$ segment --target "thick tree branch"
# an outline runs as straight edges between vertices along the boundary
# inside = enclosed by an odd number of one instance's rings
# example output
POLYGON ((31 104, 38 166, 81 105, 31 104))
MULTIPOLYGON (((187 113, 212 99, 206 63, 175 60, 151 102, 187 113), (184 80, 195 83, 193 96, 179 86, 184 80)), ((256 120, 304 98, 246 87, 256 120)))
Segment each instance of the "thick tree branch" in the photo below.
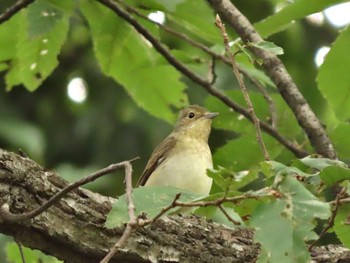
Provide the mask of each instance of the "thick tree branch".
MULTIPOLYGON (((0 232, 12 236, 19 242, 28 247, 38 249, 67 262, 97 262, 102 259, 121 236, 125 227, 109 230, 103 226, 106 219, 106 215, 115 199, 99 195, 90 191, 78 188, 68 194, 48 210, 32 219, 20 222, 10 223, 0 223, 0 232)), ((217 224, 208 222, 199 217, 192 216, 188 217, 171 217, 166 220, 158 219, 149 226, 136 229, 128 239, 125 247, 116 254, 110 262, 168 262, 255 262, 259 251, 259 245, 252 240, 252 232, 247 229, 239 229, 233 230, 217 224)), ((0 149, 0 204, 8 203, 12 213, 23 213, 39 206, 69 184, 52 172, 49 172, 31 160, 0 149)), ((350 251, 340 246, 316 247, 312 250, 314 262, 340 262, 336 260, 350 260, 350 251)))
MULTIPOLYGON (((336 154, 332 144, 323 126, 299 90, 279 58, 275 55, 265 50, 256 48, 251 48, 252 52, 257 56, 263 59, 263 66, 266 73, 271 79, 274 82, 283 98, 292 110, 301 127, 303 128, 307 135, 316 152, 324 156, 332 159, 336 158, 336 154)), ((237 32, 244 42, 251 42, 258 43, 264 40, 262 38, 257 32, 245 16, 234 6, 230 0, 207 0, 214 10, 230 24, 237 32)))
POLYGON ((0 14, 0 24, 8 20, 14 15, 24 8, 28 6, 30 4, 36 0, 19 0, 12 6, 7 9, 6 9, 4 13, 0 14))
MULTIPOLYGON (((180 72, 194 82, 198 84, 203 88, 210 94, 218 98, 229 107, 235 111, 241 114, 253 123, 253 120, 249 111, 242 107, 232 100, 208 81, 200 76, 191 71, 189 68, 175 58, 152 34, 128 13, 125 11, 114 2, 110 0, 96 0, 114 12, 120 17, 126 21, 136 29, 141 35, 145 37, 162 56, 173 66, 180 72)), ((265 122, 261 122, 260 127, 266 132, 276 139, 283 145, 291 151, 298 157, 303 157, 309 154, 300 148, 296 145, 284 138, 280 133, 265 122)))

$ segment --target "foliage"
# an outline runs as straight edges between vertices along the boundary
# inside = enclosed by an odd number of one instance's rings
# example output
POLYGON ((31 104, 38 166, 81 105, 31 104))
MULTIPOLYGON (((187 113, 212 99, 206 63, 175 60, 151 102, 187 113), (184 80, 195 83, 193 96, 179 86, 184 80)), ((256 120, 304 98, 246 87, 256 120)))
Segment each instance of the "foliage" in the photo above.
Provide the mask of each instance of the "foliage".
MULTIPOLYGON (((277 116, 276 130, 285 138, 312 154, 312 148, 298 122, 273 83, 261 69, 259 59, 248 52, 251 45, 279 55, 295 80, 303 94, 327 129, 341 161, 312 157, 296 160, 292 153, 268 133, 262 136, 273 161, 265 161, 255 137, 255 129, 251 122, 234 112, 216 97, 210 95, 197 84, 192 83, 176 69, 142 36, 127 22, 110 9, 94 0, 37 0, 0 25, 0 72, 2 77, 0 103, 0 146, 13 149, 21 148, 34 159, 43 161, 51 168, 61 171, 66 179, 75 180, 72 174, 80 174, 138 154, 144 158, 134 169, 138 177, 151 150, 171 128, 163 122, 173 123, 178 109, 190 103, 202 104, 209 109, 222 113, 213 122, 214 129, 211 139, 215 169, 207 172, 215 182, 210 197, 201 197, 203 201, 239 196, 249 193, 257 198, 245 198, 236 203, 224 202, 223 207, 234 220, 256 229, 255 239, 262 244, 261 262, 307 262, 310 256, 306 245, 318 238, 319 230, 326 226, 334 205, 329 191, 336 183, 349 189, 350 171, 346 164, 350 159, 350 151, 348 146, 350 77, 347 71, 350 65, 349 54, 350 27, 338 31, 327 24, 315 26, 303 18, 345 0, 299 0, 288 3, 278 0, 254 1, 254 5, 247 1, 237 1, 238 8, 253 21, 258 32, 267 40, 260 43, 243 44, 232 29, 226 25, 238 65, 263 87, 274 103, 274 111, 255 83, 245 80, 258 118, 271 126, 274 112, 277 116), (70 80, 78 75, 88 83, 89 98, 83 104, 75 104, 66 97, 64 90, 70 80), (312 63, 313 52, 325 42, 332 47, 319 70, 312 63), (280 5, 284 5, 280 12, 273 12, 280 5)), ((214 24, 215 14, 206 1, 187 0, 177 1, 152 0, 148 1, 128 0, 123 2, 146 16, 156 11, 162 11, 165 15, 164 25, 190 38, 220 55, 224 54, 223 39, 214 24)), ((150 21, 124 8, 155 37, 170 54, 193 73, 207 80, 213 59, 211 55, 170 33, 150 21)), ((171 202, 178 190, 170 187, 161 189, 141 188, 134 191, 137 213, 146 213, 148 217, 153 217, 171 202)), ((245 109, 245 102, 229 66, 216 58, 214 65, 216 78, 214 86, 245 109)), ((328 232, 350 248, 348 220, 350 211, 349 205, 341 205, 335 218, 335 225, 328 232)), ((109 227, 129 221, 124 197, 120 198, 108 220, 109 227)), ((231 227, 235 227, 217 207, 201 207, 195 212, 231 227)), ((113 195, 122 192, 122 177, 117 179, 110 177, 98 184, 102 192, 113 195)), ((190 202, 200 198, 184 192, 181 201, 190 202)), ((11 1, 0 2, 1 13, 11 5, 11 1)), ((323 237, 322 243, 334 242, 323 237)), ((122 8, 120 1, 113 1, 122 8)))

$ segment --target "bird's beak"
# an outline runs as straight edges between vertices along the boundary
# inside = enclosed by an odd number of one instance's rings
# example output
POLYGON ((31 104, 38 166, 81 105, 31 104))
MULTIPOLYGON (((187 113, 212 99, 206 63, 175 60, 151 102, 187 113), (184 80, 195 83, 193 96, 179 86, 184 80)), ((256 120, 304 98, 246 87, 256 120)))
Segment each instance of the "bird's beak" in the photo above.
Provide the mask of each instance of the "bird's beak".
POLYGON ((212 119, 216 117, 216 116, 220 114, 217 112, 208 112, 210 113, 206 113, 203 117, 207 119, 212 119))

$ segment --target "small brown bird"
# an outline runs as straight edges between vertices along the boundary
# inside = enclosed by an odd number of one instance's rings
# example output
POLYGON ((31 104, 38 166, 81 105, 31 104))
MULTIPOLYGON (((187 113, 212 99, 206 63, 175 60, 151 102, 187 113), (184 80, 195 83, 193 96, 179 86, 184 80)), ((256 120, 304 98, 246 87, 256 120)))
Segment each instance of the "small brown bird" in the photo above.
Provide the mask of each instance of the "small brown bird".
POLYGON ((206 170, 213 167, 211 151, 208 145, 208 140, 211 129, 212 119, 220 113, 212 113, 200 106, 196 105, 192 105, 180 111, 180 115, 173 131, 156 147, 151 156, 142 175, 136 186, 160 186, 164 185, 177 187, 191 192, 205 195, 209 194, 213 180, 207 176, 206 170))

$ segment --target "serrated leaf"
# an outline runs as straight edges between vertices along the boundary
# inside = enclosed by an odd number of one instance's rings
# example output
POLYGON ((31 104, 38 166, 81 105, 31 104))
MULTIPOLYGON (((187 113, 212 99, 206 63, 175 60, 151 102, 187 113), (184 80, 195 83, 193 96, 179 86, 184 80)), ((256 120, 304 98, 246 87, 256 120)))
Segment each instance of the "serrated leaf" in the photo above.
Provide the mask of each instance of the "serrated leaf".
MULTIPOLYGON (((237 170, 251 169, 252 167, 256 167, 257 163, 264 160, 264 156, 260 146, 256 140, 255 133, 253 129, 253 132, 243 135, 236 139, 232 140, 228 142, 223 146, 218 149, 215 153, 213 157, 215 163, 222 166, 226 167, 230 169, 237 170)), ((281 150, 281 148, 279 144, 269 136, 263 135, 263 139, 272 159, 279 154, 281 150)))
POLYGON ((214 170, 214 169, 208 171, 207 173, 209 177, 213 178, 214 183, 218 185, 221 189, 223 191, 234 191, 239 189, 245 186, 250 183, 254 180, 257 179, 257 171, 255 170, 247 171, 233 172, 233 171, 223 167, 219 166, 218 169, 214 170))
POLYGON ((49 33, 56 24, 58 22, 61 20, 64 14, 62 11, 56 8, 45 1, 38 0, 32 4, 28 7, 27 15, 28 23, 28 33, 30 38, 33 38, 37 36, 49 33))
POLYGON ((235 212, 234 207, 232 204, 225 204, 221 206, 223 207, 223 208, 229 216, 232 219, 236 222, 240 224, 238 225, 237 225, 230 221, 228 218, 218 207, 214 206, 202 207, 198 208, 195 212, 195 214, 203 216, 207 219, 210 219, 217 223, 222 224, 223 224, 232 228, 237 227, 237 226, 242 227, 245 225, 243 221, 239 215, 235 212))
POLYGON ((330 214, 330 208, 328 203, 321 202, 312 194, 298 181, 289 175, 281 177, 277 190, 282 193, 281 198, 268 203, 261 204, 253 213, 251 219, 251 224, 256 230, 255 240, 262 244, 262 253, 258 262, 309 262, 310 256, 304 241, 317 238, 313 230, 315 218, 327 219, 330 214), (270 233, 272 228, 274 234, 270 233))
POLYGON ((319 89, 328 102, 331 108, 334 112, 339 120, 344 121, 350 118, 350 106, 348 94, 350 94, 350 74, 348 74, 348 68, 350 68, 350 58, 343 54, 348 54, 350 50, 349 46, 350 40, 350 27, 348 27, 342 31, 336 40, 333 44, 331 49, 325 58, 325 59, 319 70, 317 81, 319 89))
POLYGON ((326 158, 315 158, 311 156, 308 156, 301 159, 300 160, 302 163, 310 167, 314 168, 318 170, 321 170, 327 167, 336 165, 337 166, 344 167, 344 168, 348 166, 344 163, 338 160, 334 160, 326 158))
POLYGON ((336 234, 341 241, 346 247, 350 248, 350 204, 345 204, 340 207, 337 212, 335 219, 334 229, 336 234))
POLYGON ((280 47, 276 45, 272 42, 266 41, 262 41, 258 43, 249 43, 250 46, 254 46, 255 47, 272 53, 276 55, 280 55, 284 54, 283 48, 280 47))
POLYGON ((291 166, 287 166, 279 162, 275 161, 266 161, 261 163, 260 164, 260 165, 265 176, 270 177, 281 174, 293 176, 294 175, 298 175, 306 177, 312 176, 313 174, 306 173, 299 169, 299 168, 291 166))
POLYGON ((350 169, 344 167, 336 166, 329 166, 322 170, 319 175, 321 179, 327 186, 331 186, 338 182, 345 180, 350 180, 350 169))
POLYGON ((181 27, 181 31, 186 30, 188 31, 190 35, 194 35, 200 38, 205 42, 214 44, 222 41, 222 38, 220 32, 215 25, 215 18, 213 14, 212 9, 203 1, 191 0, 187 0, 177 4, 175 10, 171 12, 167 12, 167 18, 173 23, 181 27), (202 29, 205 28, 205 30, 202 29))
MULTIPOLYGON (((60 51, 61 47, 65 40, 68 32, 69 20, 69 16, 59 11, 60 15, 54 15, 55 23, 49 23, 49 26, 39 34, 31 34, 28 28, 31 20, 31 15, 26 15, 31 13, 31 4, 25 11, 19 14, 18 27, 18 39, 16 49, 16 56, 12 62, 6 77, 7 90, 9 90, 15 85, 23 83, 29 91, 34 91, 51 73, 58 64, 57 57, 60 51)), ((43 3, 39 1, 34 8, 43 3)))
POLYGON ((295 239, 296 242, 304 243, 298 234, 294 237, 292 221, 282 215, 287 203, 283 200, 277 200, 274 202, 260 205, 253 213, 250 222, 251 226, 255 228, 255 232, 254 239, 262 245, 262 249, 259 258, 258 262, 262 262, 277 263, 282 262, 286 263, 293 262, 306 262, 309 258, 305 252, 305 248, 300 254, 300 251, 295 251, 293 244, 295 239), (271 230, 273 230, 273 235, 271 231, 271 230))
MULTIPOLYGON (((171 204, 175 197, 177 193, 181 192, 181 196, 179 201, 184 202, 194 201, 198 199, 204 197, 197 194, 187 192, 181 189, 169 186, 148 186, 146 187, 138 187, 133 190, 133 201, 135 206, 136 214, 137 215, 144 213, 150 218, 154 217, 160 212, 162 208, 166 207, 171 204)), ((113 228, 121 225, 129 221, 129 216, 127 210, 127 204, 125 195, 122 195, 113 205, 112 209, 107 216, 106 227, 113 228)), ((170 212, 175 210, 171 210, 170 212)))
POLYGON ((185 85, 180 81, 181 75, 164 60, 131 26, 119 18, 110 10, 101 8, 97 3, 90 1, 83 1, 81 7, 84 15, 88 21, 91 28, 94 45, 95 54, 98 60, 102 70, 105 74, 112 77, 123 86, 139 106, 143 108, 153 115, 172 123, 176 117, 170 107, 183 108, 188 102, 186 94, 184 93, 185 85))

